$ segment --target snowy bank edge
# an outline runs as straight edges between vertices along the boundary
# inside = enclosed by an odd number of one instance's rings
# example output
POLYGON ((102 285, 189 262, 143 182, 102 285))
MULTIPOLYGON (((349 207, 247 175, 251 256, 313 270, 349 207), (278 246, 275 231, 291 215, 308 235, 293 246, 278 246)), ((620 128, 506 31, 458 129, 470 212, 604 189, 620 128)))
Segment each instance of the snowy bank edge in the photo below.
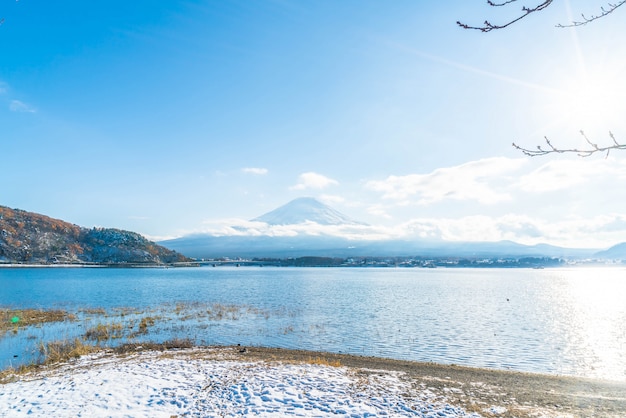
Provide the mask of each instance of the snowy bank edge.
MULTIPOLYGON (((484 416, 497 416, 515 411, 515 416, 584 416, 592 412, 597 416, 626 416, 626 382, 604 382, 582 379, 470 368, 451 365, 443 365, 299 350, 253 347, 208 347, 159 351, 143 351, 139 345, 134 352, 116 353, 104 350, 69 363, 47 366, 32 372, 19 375, 16 381, 0 387, 0 398, 10 391, 9 387, 14 384, 20 384, 79 373, 83 370, 143 364, 163 360, 174 360, 198 366, 205 363, 220 367, 228 364, 271 367, 283 367, 291 365, 303 365, 309 370, 338 369, 360 379, 383 378, 393 378, 408 386, 411 393, 422 400, 421 406, 446 405, 468 412, 466 416, 477 411, 484 416), (423 394, 437 402, 424 402, 423 394)), ((168 379, 167 370, 161 370, 163 380, 168 379)))

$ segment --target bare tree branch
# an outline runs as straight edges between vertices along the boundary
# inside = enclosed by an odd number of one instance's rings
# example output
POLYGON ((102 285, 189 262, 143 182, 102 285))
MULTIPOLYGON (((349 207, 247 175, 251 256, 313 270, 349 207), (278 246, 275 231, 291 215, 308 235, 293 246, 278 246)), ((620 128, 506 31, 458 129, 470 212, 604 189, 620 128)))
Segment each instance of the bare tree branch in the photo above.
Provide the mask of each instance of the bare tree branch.
POLYGON ((588 145, 588 148, 561 149, 554 146, 547 137, 544 137, 548 148, 543 148, 539 145, 534 149, 528 149, 520 146, 515 143, 512 144, 512 146, 528 156, 540 156, 555 153, 575 153, 582 157, 587 157, 597 153, 601 153, 606 152, 606 156, 607 158, 611 150, 626 150, 626 144, 622 144, 618 142, 612 132, 609 132, 609 135, 612 140, 613 144, 606 146, 600 146, 589 139, 583 131, 579 131, 588 145))
MULTIPOLYGON (((489 32, 493 30, 506 28, 533 13, 543 10, 552 4, 553 0, 545 0, 533 7, 523 6, 520 15, 516 18, 502 24, 493 24, 486 19, 482 26, 473 26, 457 21, 456 24, 465 29, 469 29, 478 30, 484 32, 489 32)), ((574 21, 569 24, 558 24, 555 26, 561 28, 582 26, 613 13, 618 8, 626 3, 626 0, 620 0, 613 3, 608 3, 604 6, 602 6, 599 14, 587 16, 581 14, 582 20, 578 21, 574 21)), ((491 0, 487 0, 487 5, 495 7, 500 7, 509 5, 519 0, 504 0, 499 2, 495 2, 491 0)))
POLYGON ((622 5, 626 4, 626 0, 622 0, 616 3, 608 3, 606 8, 602 5, 600 14, 587 17, 581 13, 582 21, 573 21, 572 23, 564 25, 560 24, 556 25, 557 27, 561 28, 582 26, 601 18, 606 16, 622 5))
POLYGON ((494 6, 497 7, 506 5, 518 1, 516 0, 511 0, 505 1, 501 3, 496 3, 490 0, 487 1, 487 2, 490 6, 494 6))
MULTIPOLYGON (((531 14, 542 10, 549 6, 554 0, 546 0, 534 7, 522 6, 522 14, 518 17, 504 24, 496 25, 486 20, 483 24, 483 26, 473 26, 457 21, 457 25, 465 29, 470 29, 479 30, 483 32, 489 32, 496 29, 503 29, 515 23, 531 14)), ((495 3, 490 0, 486 2, 491 6, 497 7, 504 6, 517 1, 518 0, 508 0, 501 3, 495 3)))

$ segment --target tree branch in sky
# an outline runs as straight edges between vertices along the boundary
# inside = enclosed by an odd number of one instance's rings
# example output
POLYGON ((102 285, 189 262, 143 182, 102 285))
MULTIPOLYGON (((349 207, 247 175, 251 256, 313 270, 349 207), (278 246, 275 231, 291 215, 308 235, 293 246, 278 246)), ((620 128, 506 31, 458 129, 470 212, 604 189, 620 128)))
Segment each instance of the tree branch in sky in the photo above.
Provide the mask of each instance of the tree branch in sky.
MULTIPOLYGON (((552 4, 553 0, 546 0, 532 7, 523 6, 519 16, 503 24, 494 24, 486 19, 482 26, 473 26, 457 21, 457 24, 464 29, 472 29, 484 32, 489 32, 496 29, 503 29, 517 22, 531 14, 543 10, 552 4)), ((557 24, 556 26, 561 28, 570 27, 582 26, 608 15, 614 11, 619 7, 626 4, 626 0, 621 0, 614 3, 608 3, 604 6, 602 6, 599 14, 587 16, 581 14, 582 20, 578 21, 574 21, 569 24, 557 24)), ((519 0, 506 0, 499 2, 495 2, 491 0, 487 0, 487 5, 495 7, 500 7, 509 5, 519 0)))
POLYGON ((607 6, 601 6, 601 12, 597 15, 592 15, 588 17, 581 13, 582 21, 573 21, 572 23, 564 25, 558 23, 557 27, 563 28, 568 27, 573 27, 585 25, 596 20, 606 16, 611 13, 616 9, 626 3, 626 0, 622 0, 616 3, 608 3, 607 6))
MULTIPOLYGON (((486 19, 482 26, 473 26, 457 21, 458 25, 465 29, 470 29, 479 30, 483 32, 488 32, 497 29, 503 29, 517 22, 531 14, 542 10, 549 6, 554 0, 546 0, 534 7, 522 6, 522 14, 516 18, 506 23, 496 25, 487 20, 486 19)), ((486 1, 490 6, 497 7, 506 6, 519 0, 507 0, 500 3, 496 3, 490 0, 486 1)))
POLYGON ((582 157, 587 157, 597 153, 606 152, 606 156, 607 158, 611 150, 626 150, 626 144, 618 143, 612 132, 608 132, 613 143, 607 146, 601 146, 595 143, 591 142, 584 132, 580 130, 580 133, 583 137, 588 145, 588 148, 582 148, 562 149, 554 146, 546 136, 545 139, 548 148, 542 148, 541 144, 534 149, 527 149, 520 146, 515 143, 511 145, 528 156, 539 156, 554 153, 575 153, 582 157))

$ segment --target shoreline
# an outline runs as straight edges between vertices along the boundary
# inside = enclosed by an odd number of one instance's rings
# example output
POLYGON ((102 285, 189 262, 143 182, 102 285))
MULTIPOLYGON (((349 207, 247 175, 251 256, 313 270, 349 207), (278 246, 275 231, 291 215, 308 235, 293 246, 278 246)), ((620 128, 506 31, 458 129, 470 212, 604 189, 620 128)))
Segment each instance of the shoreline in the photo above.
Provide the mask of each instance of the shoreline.
POLYGON ((325 269, 401 269, 430 270, 435 269, 448 270, 460 270, 464 269, 473 270, 549 270, 572 269, 595 269, 599 268, 614 269, 625 269, 625 264, 607 263, 592 263, 549 266, 528 266, 524 265, 506 266, 480 265, 441 265, 430 267, 418 266, 381 265, 282 265, 268 262, 242 260, 244 261, 191 261, 185 262, 153 264, 147 263, 36 263, 0 262, 0 268, 112 268, 117 269, 132 268, 137 269, 144 268, 148 269, 155 268, 183 268, 187 267, 200 268, 218 268, 222 267, 231 268, 253 268, 304 269, 308 268, 325 269))
POLYGON ((324 353, 304 350, 290 350, 275 348, 256 347, 250 349, 248 356, 263 359, 302 361, 311 356, 322 356, 330 361, 340 361, 343 366, 359 369, 375 369, 407 373, 408 377, 417 381, 428 381, 430 385, 443 389, 457 386, 460 391, 449 391, 453 398, 462 403, 466 403, 472 396, 487 397, 501 403, 506 403, 513 398, 521 405, 531 405, 542 408, 553 408, 559 412, 579 413, 586 410, 595 417, 603 416, 600 411, 606 410, 607 416, 626 416, 626 382, 578 377, 481 368, 465 366, 421 362, 345 354, 324 353), (488 391, 480 390, 480 385, 488 391))
POLYGON ((60 268, 58 269, 67 268, 71 269, 76 268, 151 268, 168 268, 191 267, 198 267, 198 263, 188 262, 183 263, 167 264, 152 264, 130 263, 69 263, 47 264, 43 263, 39 264, 3 263, 0 263, 0 268, 60 268))
MULTIPOLYGON (((15 381, 0 385, 0 401, 13 388, 33 382, 40 386, 31 393, 35 403, 45 389, 45 384, 56 379, 75 378, 91 371, 95 374, 104 363, 108 373, 116 373, 125 382, 134 372, 123 372, 129 367, 154 366, 166 383, 179 378, 169 361, 185 369, 197 368, 199 376, 212 375, 214 368, 238 369, 242 379, 266 379, 278 373, 284 382, 306 373, 339 373, 337 379, 350 379, 363 385, 362 390, 368 390, 377 387, 373 382, 389 380, 389 388, 395 385, 402 388, 391 394, 407 405, 437 407, 448 405, 456 411, 444 416, 456 416, 577 417, 581 416, 610 417, 626 416, 626 382, 605 381, 582 378, 485 369, 342 354, 264 347, 199 347, 157 351, 145 350, 138 344, 122 352, 104 349, 71 362, 51 365, 17 375, 15 381), (294 372, 287 370, 291 365, 301 367, 294 372), (468 415, 459 415, 461 410, 468 415)), ((317 391, 331 390, 330 398, 339 396, 321 380, 317 391)), ((74 397, 95 396, 88 392, 81 394, 72 391, 74 397)), ((220 402, 231 396, 230 392, 221 393, 220 402)), ((196 392, 194 396, 206 396, 205 392, 196 392)), ((61 390, 57 395, 63 398, 65 392, 61 390)), ((235 403, 232 411, 241 405, 235 403)), ((219 383, 224 387, 229 381, 219 383)), ((396 411, 400 417, 406 414, 396 411)), ((376 389, 385 392, 382 386, 376 389)), ((359 400, 358 395, 352 402, 359 400)))

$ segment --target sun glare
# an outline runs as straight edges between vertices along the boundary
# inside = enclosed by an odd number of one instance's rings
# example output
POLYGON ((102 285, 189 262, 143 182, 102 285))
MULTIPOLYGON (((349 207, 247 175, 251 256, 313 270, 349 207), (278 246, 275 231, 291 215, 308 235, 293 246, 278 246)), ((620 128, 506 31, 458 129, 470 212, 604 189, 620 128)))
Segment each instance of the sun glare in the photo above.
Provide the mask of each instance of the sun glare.
POLYGON ((555 114, 555 123, 579 130, 602 131, 617 130, 623 127, 623 118, 626 108, 624 100, 626 89, 626 80, 620 72, 620 68, 602 68, 597 70, 580 71, 576 76, 559 80, 556 84, 556 90, 554 94, 552 107, 555 114))
POLYGON ((595 372, 599 376, 619 380, 624 378, 624 370, 620 370, 626 335, 622 331, 621 326, 626 314, 622 296, 626 290, 626 284, 623 279, 624 270, 619 269, 596 268, 598 269, 581 269, 569 272, 566 289, 562 295, 570 300, 572 317, 570 319, 577 335, 572 336, 572 342, 576 344, 578 350, 586 350, 585 361, 590 362, 595 372))

